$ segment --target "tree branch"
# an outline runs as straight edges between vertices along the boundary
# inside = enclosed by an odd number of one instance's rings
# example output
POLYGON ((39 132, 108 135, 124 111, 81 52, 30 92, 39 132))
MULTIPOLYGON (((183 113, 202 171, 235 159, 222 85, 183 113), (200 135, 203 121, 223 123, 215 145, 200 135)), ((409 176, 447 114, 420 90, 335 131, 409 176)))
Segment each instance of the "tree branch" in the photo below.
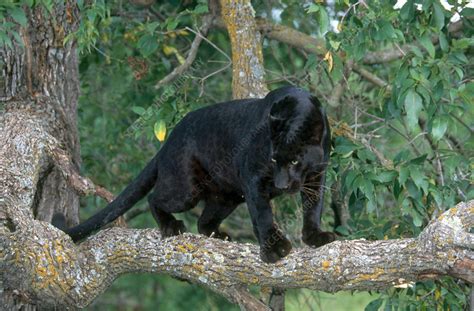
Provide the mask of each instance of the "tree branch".
POLYGON ((187 71, 194 61, 196 57, 199 47, 203 39, 203 37, 207 35, 208 31, 211 26, 213 17, 212 15, 206 15, 203 19, 203 24, 199 31, 201 35, 197 34, 192 42, 191 47, 186 58, 185 62, 179 66, 173 69, 173 71, 158 82, 155 86, 155 88, 159 88, 164 85, 175 79, 180 75, 186 71, 187 71))
MULTIPOLYGON (((274 39, 305 51, 309 53, 314 53, 318 55, 323 55, 328 51, 325 47, 325 41, 321 39, 312 37, 299 31, 286 26, 274 24, 263 18, 256 18, 256 22, 257 28, 262 34, 271 39, 274 39)), ((389 87, 387 82, 360 66, 356 64, 352 64, 351 68, 369 81, 380 87, 389 87)), ((215 23, 218 27, 222 26, 221 22, 217 20, 215 23)))
MULTIPOLYGON (((286 258, 274 264, 263 263, 259 258, 257 245, 233 243, 191 234, 162 239, 158 229, 133 229, 113 228, 104 230, 79 245, 74 245, 69 237, 48 224, 35 221, 31 219, 17 224, 16 230, 2 235, 3 257, 3 270, 8 284, 12 272, 22 270, 25 276, 20 284, 22 289, 28 288, 29 296, 37 297, 44 301, 56 301, 59 296, 64 306, 85 307, 111 284, 120 274, 135 272, 165 273, 200 284, 222 294, 232 301, 238 303, 237 299, 233 294, 234 288, 244 285, 256 285, 283 288, 307 288, 332 292, 343 290, 375 290, 413 281, 438 278, 443 275, 452 275, 470 282, 474 282, 473 273, 474 257, 472 235, 464 230, 473 224, 472 220, 474 201, 459 204, 431 223, 418 238, 381 241, 354 240, 350 241, 337 241, 318 249, 306 248, 296 249, 286 258)), ((9 206, 10 210, 22 206, 9 206)))
POLYGON ((112 228, 103 230, 76 246, 67 235, 45 222, 34 220, 31 212, 37 181, 48 158, 55 160, 52 151, 57 149, 57 142, 42 128, 41 123, 23 113, 7 113, 0 125, 3 134, 0 139, 0 256, 0 276, 4 290, 16 290, 25 299, 51 305, 62 307, 85 307, 112 283, 115 278, 125 273, 138 272, 164 273, 200 284, 251 310, 266 310, 259 301, 243 290, 241 286, 256 285, 280 288, 307 288, 332 292, 343 290, 373 290, 387 288, 397 284, 449 275, 473 282, 474 248, 474 236, 467 230, 474 225, 474 200, 459 204, 431 222, 417 238, 376 241, 357 240, 349 241, 337 241, 317 249, 307 247, 296 249, 286 258, 274 264, 267 264, 259 260, 258 245, 233 243, 191 234, 162 239, 158 229, 139 229, 112 228), (26 126, 30 131, 18 131, 20 123, 22 129, 26 126))
POLYGON ((57 147, 51 150, 51 155, 55 164, 60 170, 68 182, 71 187, 80 195, 95 195, 100 197, 106 200, 107 202, 111 202, 115 196, 109 191, 105 188, 100 186, 95 185, 89 178, 81 176, 72 164, 69 156, 60 148, 57 147))

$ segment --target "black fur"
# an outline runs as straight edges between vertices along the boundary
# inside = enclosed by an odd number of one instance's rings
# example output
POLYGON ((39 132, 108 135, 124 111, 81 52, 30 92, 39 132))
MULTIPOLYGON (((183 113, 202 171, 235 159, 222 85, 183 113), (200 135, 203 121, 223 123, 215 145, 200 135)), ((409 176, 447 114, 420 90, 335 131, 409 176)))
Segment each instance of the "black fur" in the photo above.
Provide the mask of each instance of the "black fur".
POLYGON ((301 191, 304 210, 303 241, 311 246, 319 246, 334 241, 334 233, 322 232, 320 225, 323 197, 323 187, 330 146, 330 133, 326 116, 318 100, 302 89, 291 87, 285 87, 270 92, 264 99, 248 99, 227 102, 206 107, 189 113, 177 125, 161 149, 140 174, 119 196, 104 209, 83 223, 66 231, 75 240, 81 239, 123 214, 153 188, 153 192, 147 197, 153 215, 160 227, 163 236, 167 237, 187 231, 184 224, 173 217, 172 213, 183 212, 192 208, 203 199, 205 207, 198 221, 199 233, 224 239, 230 237, 219 229, 220 223, 241 203, 246 202, 249 209, 255 233, 261 247, 261 259, 266 262, 274 262, 288 254, 292 246, 273 221, 270 199, 281 194, 301 191))

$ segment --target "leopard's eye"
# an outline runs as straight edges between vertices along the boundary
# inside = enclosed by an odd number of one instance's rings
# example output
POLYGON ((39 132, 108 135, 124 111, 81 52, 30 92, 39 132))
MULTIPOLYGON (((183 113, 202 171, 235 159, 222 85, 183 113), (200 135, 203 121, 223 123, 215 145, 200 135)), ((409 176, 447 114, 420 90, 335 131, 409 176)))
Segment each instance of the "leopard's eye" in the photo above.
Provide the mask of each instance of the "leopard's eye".
POLYGON ((271 161, 274 163, 278 162, 275 160, 277 159, 272 158, 271 157, 271 161))
POLYGON ((290 163, 293 165, 297 165, 299 162, 296 160, 294 160, 290 163))

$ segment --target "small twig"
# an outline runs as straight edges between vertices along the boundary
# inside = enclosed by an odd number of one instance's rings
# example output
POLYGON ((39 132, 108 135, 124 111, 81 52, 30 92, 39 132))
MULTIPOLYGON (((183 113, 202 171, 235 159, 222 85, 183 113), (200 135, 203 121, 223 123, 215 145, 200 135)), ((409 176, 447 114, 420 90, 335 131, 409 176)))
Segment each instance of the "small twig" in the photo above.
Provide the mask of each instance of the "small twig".
POLYGON ((418 134, 407 143, 412 144, 413 144, 413 143, 417 138, 421 136, 429 134, 426 132, 422 132, 418 134))
POLYGON ((437 152, 435 152, 435 154, 437 165, 438 171, 440 178, 441 186, 445 187, 445 182, 444 177, 442 164, 440 160, 439 153, 437 152))
POLYGON ((216 45, 205 37, 201 36, 203 35, 188 27, 185 27, 185 29, 193 33, 197 36, 199 36, 205 41, 213 47, 222 54, 231 62, 232 62, 231 58, 221 49, 216 45))
POLYGON ((356 105, 355 114, 355 125, 354 134, 354 138, 357 139, 357 135, 358 125, 357 127, 358 121, 358 109, 356 105))
POLYGON ((185 28, 185 29, 195 34, 195 35, 200 37, 209 44, 213 47, 219 52, 226 57, 228 61, 226 65, 218 70, 200 79, 201 89, 200 96, 202 95, 204 86, 204 81, 210 77, 220 72, 225 70, 232 65, 232 61, 230 57, 221 49, 216 45, 205 37, 203 36, 199 33, 188 27, 185 28))
POLYGON ((184 63, 177 67, 169 74, 159 81, 155 86, 156 90, 157 89, 175 79, 184 72, 191 66, 195 59, 200 45, 204 37, 208 32, 212 23, 213 15, 208 15, 204 17, 202 26, 199 33, 195 32, 188 27, 185 28, 196 34, 196 35, 192 43, 186 59, 184 63))
POLYGON ((108 202, 111 202, 115 196, 109 191, 103 187, 95 185, 89 178, 81 176, 75 168, 69 156, 60 148, 56 148, 50 151, 56 165, 60 170, 63 175, 70 185, 75 191, 81 195, 95 195, 100 197, 104 199, 108 202))
POLYGON ((392 92, 392 87, 385 81, 379 77, 365 69, 356 64, 353 64, 353 70, 363 77, 367 80, 380 87, 385 88, 388 92, 392 92))
POLYGON ((360 123, 349 126, 352 128, 356 128, 370 126, 384 121, 381 120, 375 120, 365 123, 360 123))
POLYGON ((200 79, 200 83, 203 84, 205 80, 206 80, 212 76, 213 76, 223 71, 224 71, 231 66, 232 63, 230 62, 224 66, 217 70, 205 76, 200 79))
POLYGON ((469 134, 474 134, 474 129, 473 129, 467 124, 453 113, 451 111, 449 114, 468 130, 471 133, 469 134))
POLYGON ((402 55, 405 56, 406 54, 404 50, 397 44, 395 42, 395 45, 402 55))
POLYGON ((164 16, 158 11, 151 6, 148 7, 149 12, 150 12, 154 15, 160 20, 162 21, 166 20, 165 16, 164 16))

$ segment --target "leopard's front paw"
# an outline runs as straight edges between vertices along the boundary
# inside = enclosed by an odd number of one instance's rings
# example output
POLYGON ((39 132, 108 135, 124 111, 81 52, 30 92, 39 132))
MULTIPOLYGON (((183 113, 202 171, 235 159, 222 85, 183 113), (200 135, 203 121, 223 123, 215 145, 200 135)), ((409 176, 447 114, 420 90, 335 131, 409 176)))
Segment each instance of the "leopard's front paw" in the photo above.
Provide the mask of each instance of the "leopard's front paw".
POLYGON ((260 256, 263 261, 269 263, 273 263, 286 256, 289 254, 292 248, 291 242, 286 238, 284 236, 282 232, 278 229, 274 227, 267 233, 266 238, 262 245, 260 247, 260 256))

